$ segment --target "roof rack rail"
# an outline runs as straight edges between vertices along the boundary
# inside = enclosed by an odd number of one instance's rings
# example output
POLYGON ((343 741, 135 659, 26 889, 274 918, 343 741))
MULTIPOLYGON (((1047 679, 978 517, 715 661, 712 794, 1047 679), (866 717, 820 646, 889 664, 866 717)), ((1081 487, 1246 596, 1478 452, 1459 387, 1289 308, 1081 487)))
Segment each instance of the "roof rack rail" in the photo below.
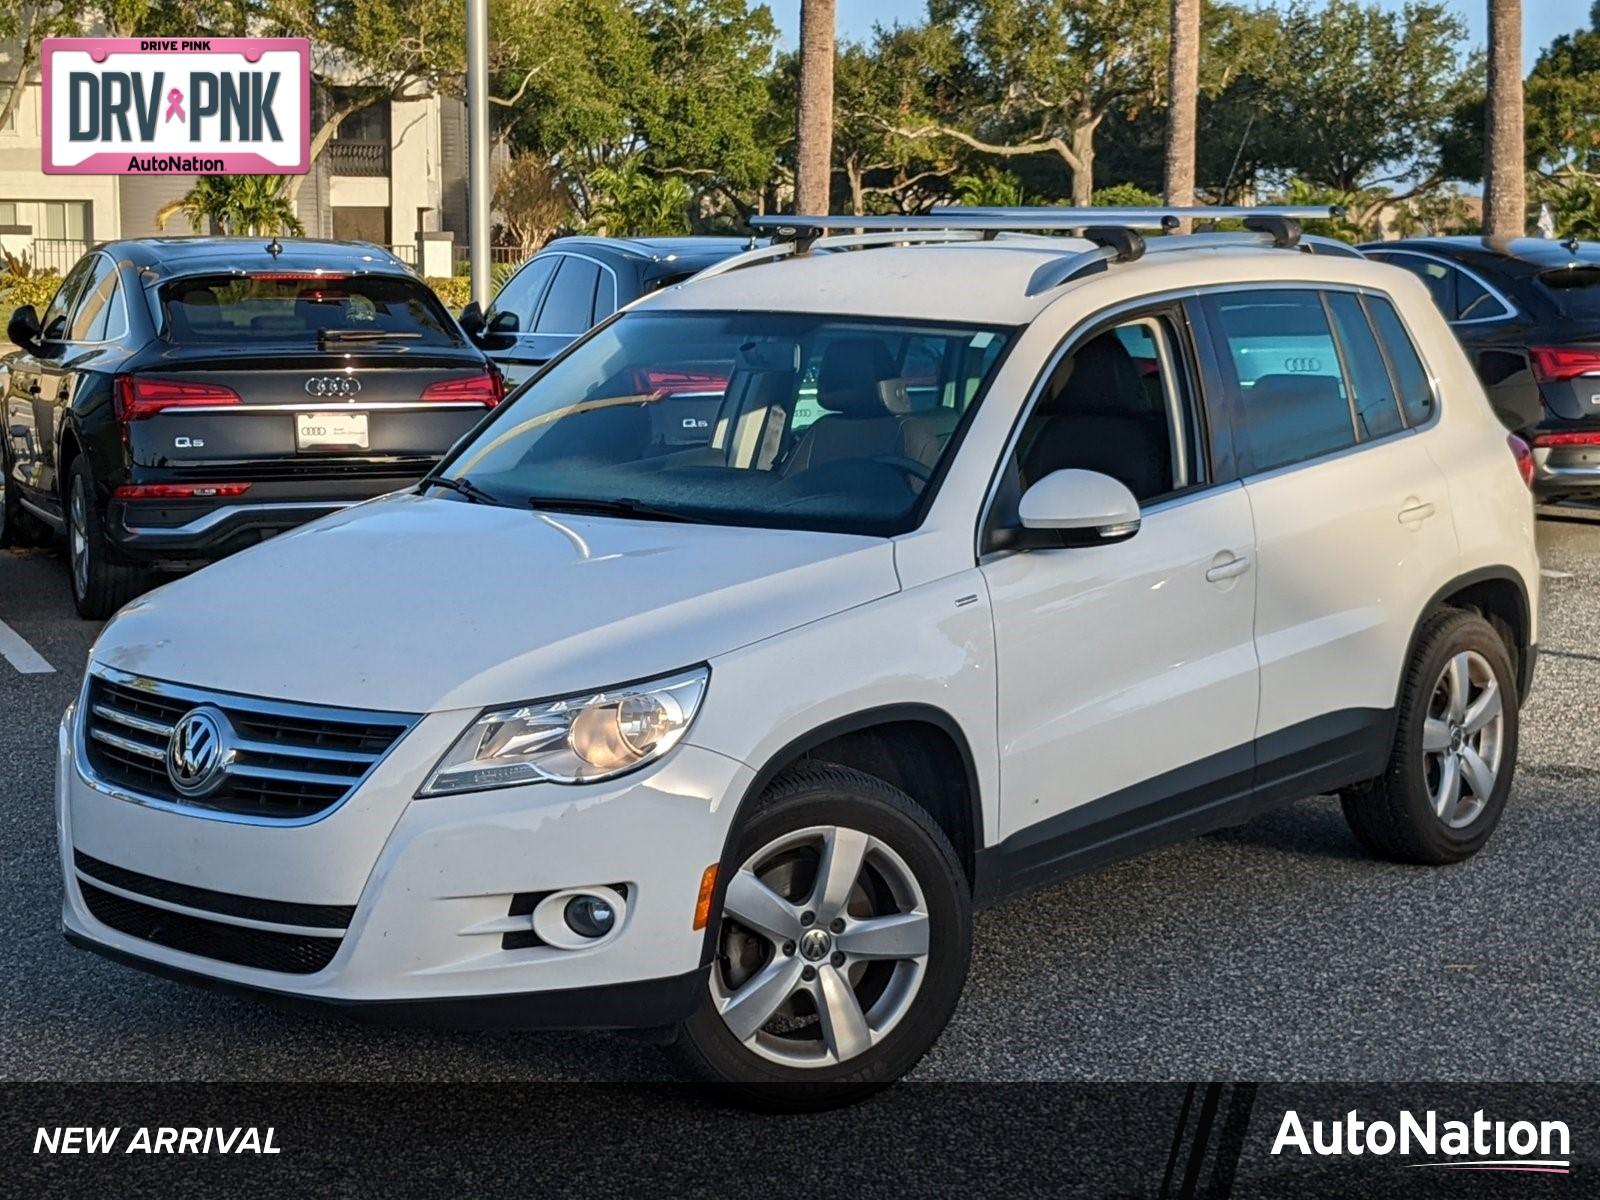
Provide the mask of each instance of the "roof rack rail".
MULTIPOLYGON (((1175 231, 1183 220, 1241 220, 1248 232, 1235 237, 1262 246, 1294 247, 1300 239, 1300 219, 1336 219, 1344 214, 1338 206, 1274 206, 936 207, 926 214, 888 215, 799 214, 754 216, 747 220, 753 230, 770 234, 772 240, 705 268, 684 283, 713 277, 751 265, 808 254, 813 250, 838 250, 880 246, 998 239, 1007 234, 1028 236, 1069 232, 1093 244, 1091 250, 1074 249, 1036 273, 1028 288, 1030 296, 1088 273, 1141 258, 1148 248, 1140 230, 1175 231)), ((1222 235, 1199 235, 1207 244, 1222 235)))
POLYGON ((1020 223, 1009 228, 1075 228, 1091 224, 1119 224, 1133 228, 1175 228, 1181 220, 1248 220, 1252 218, 1339 219, 1344 215, 1344 208, 1334 205, 1230 206, 1114 206, 1092 207, 1006 206, 1000 207, 949 205, 932 207, 928 216, 949 222, 953 219, 964 224, 970 219, 1016 221, 1020 223))

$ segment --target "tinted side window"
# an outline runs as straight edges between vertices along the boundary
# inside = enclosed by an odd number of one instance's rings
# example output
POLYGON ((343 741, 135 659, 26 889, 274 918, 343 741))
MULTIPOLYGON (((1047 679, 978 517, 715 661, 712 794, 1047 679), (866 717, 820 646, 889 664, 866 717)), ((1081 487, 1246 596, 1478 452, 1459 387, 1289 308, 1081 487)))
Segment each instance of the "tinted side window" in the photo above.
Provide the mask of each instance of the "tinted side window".
POLYGON ((1402 408, 1408 424, 1414 426, 1427 422, 1434 410, 1434 399, 1428 375, 1407 332, 1393 306, 1387 299, 1366 295, 1364 302, 1369 311, 1394 375, 1402 408))
POLYGON ((45 340, 63 340, 67 333, 67 318, 76 300, 89 278, 99 257, 81 259, 69 272, 47 308, 41 320, 41 326, 45 340))
POLYGON ((527 331, 532 328, 534 313, 559 260, 559 255, 534 258, 509 280, 494 299, 487 315, 489 322, 502 315, 515 318, 515 326, 502 318, 501 327, 502 332, 527 331))
POLYGON ((97 255, 94 271, 84 290, 71 319, 69 340, 77 342, 96 342, 105 340, 108 322, 116 300, 117 274, 111 260, 97 255))
POLYGON ((591 323, 596 323, 615 312, 618 306, 616 281, 610 271, 602 271, 599 277, 591 323))
POLYGON ((1393 383, 1359 297, 1352 293, 1329 292, 1327 298, 1344 356, 1344 364, 1352 390, 1358 427, 1363 441, 1385 436, 1402 430, 1403 425, 1393 383))
POLYGON ((1401 268, 1417 276, 1426 286, 1436 305, 1447 319, 1454 320, 1457 315, 1455 280, 1458 273, 1441 263, 1403 253, 1395 253, 1386 255, 1378 255, 1380 260, 1401 268))
POLYGON ((567 255, 561 257, 560 264, 533 329, 539 333, 576 335, 587 330, 592 323, 595 295, 600 269, 596 264, 588 260, 567 255))
POLYGON ((1155 339, 1173 344, 1166 320, 1147 318, 1108 329, 1082 343, 1054 367, 1018 438, 1016 465, 1020 493, 1056 469, 1085 469, 1109 475, 1125 484, 1139 500, 1146 501, 1190 485, 1184 455, 1176 449, 1184 443, 1184 433, 1173 428, 1174 415, 1164 402, 1167 393, 1180 394, 1183 381, 1169 378, 1155 339))
POLYGON ((1213 296, 1211 303, 1223 348, 1236 374, 1242 399, 1240 449, 1252 471, 1263 471, 1303 461, 1355 445, 1355 431, 1332 333, 1319 295, 1314 291, 1284 290, 1213 296))

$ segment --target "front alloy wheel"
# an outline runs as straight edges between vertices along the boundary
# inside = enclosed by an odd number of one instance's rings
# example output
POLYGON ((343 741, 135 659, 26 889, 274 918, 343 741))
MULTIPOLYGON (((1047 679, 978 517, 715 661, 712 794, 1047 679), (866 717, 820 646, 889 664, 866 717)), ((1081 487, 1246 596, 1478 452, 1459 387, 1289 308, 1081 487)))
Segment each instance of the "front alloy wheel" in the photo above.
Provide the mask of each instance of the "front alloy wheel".
POLYGON ((814 825, 779 837, 751 855, 729 881, 724 902, 724 924, 710 985, 718 1013, 734 1037, 753 1053, 781 1065, 804 1068, 845 1063, 861 1055, 888 1034, 912 1007, 926 971, 930 924, 923 892, 905 861, 888 845, 855 828, 814 825))
POLYGON ((881 779, 831 762, 804 762, 783 772, 739 822, 723 865, 723 895, 706 992, 697 1011, 679 1027, 675 1050, 695 1076, 737 1086, 740 1100, 760 1107, 817 1108, 855 1100, 907 1073, 940 1035, 960 996, 970 953, 970 905, 967 876, 946 834, 923 807, 881 779))

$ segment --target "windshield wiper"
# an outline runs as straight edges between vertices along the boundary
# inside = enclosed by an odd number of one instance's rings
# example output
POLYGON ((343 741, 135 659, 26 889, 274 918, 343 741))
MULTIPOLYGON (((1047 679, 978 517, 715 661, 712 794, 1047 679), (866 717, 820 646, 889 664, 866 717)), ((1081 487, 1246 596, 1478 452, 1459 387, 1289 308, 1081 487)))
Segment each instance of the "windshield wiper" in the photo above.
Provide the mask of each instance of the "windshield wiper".
POLYGON ((419 340, 422 334, 414 331, 397 331, 353 328, 341 329, 336 328, 318 330, 318 341, 319 347, 332 342, 373 342, 391 340, 419 340))
POLYGON ((497 505, 501 503, 498 498, 464 477, 436 477, 423 480, 420 487, 437 487, 454 492, 470 502, 497 505))
POLYGON ((708 524, 713 522, 705 518, 669 509, 655 507, 631 498, 606 499, 597 498, 533 496, 528 499, 529 506, 536 509, 547 509, 623 517, 628 518, 686 523, 708 524))

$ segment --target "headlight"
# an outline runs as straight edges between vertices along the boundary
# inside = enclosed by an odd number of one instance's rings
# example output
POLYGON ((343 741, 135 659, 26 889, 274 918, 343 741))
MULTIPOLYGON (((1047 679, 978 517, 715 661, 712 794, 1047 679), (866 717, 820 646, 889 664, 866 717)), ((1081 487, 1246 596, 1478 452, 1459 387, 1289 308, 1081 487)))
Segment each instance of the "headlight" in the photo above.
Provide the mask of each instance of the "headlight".
POLYGON ((601 691, 488 711, 481 715, 452 746, 418 794, 424 796, 489 789, 543 781, 571 784, 601 780, 621 774, 662 756, 680 740, 692 722, 706 688, 710 668, 699 667, 673 676, 601 691))

